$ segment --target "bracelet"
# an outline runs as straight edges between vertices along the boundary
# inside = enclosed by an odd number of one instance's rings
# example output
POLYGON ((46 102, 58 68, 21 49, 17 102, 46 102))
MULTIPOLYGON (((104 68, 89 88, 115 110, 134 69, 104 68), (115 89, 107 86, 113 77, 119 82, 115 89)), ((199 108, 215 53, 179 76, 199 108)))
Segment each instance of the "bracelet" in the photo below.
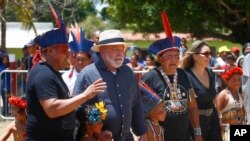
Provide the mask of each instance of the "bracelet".
POLYGON ((194 135, 197 136, 202 135, 201 130, 201 128, 199 126, 198 128, 194 128, 194 135))

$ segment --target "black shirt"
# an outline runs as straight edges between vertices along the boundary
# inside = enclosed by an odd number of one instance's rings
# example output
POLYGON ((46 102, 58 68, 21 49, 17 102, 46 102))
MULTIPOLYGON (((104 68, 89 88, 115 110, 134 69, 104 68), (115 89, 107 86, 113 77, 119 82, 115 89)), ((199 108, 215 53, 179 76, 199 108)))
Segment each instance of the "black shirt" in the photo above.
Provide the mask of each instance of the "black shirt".
POLYGON ((207 88, 203 85, 193 72, 189 69, 188 68, 187 73, 188 75, 195 92, 197 96, 196 100, 199 109, 207 109, 214 108, 214 104, 213 102, 215 98, 216 94, 215 85, 215 75, 212 71, 211 69, 206 69, 207 72, 209 77, 209 87, 207 88))
MULTIPOLYGON (((173 100, 169 91, 166 80, 165 79, 161 73, 159 68, 156 68, 143 75, 142 80, 148 84, 164 101, 166 104, 167 117, 165 121, 161 124, 164 128, 164 130, 165 140, 178 141, 188 141, 189 139, 189 126, 190 126, 189 122, 188 105, 187 107, 188 101, 188 90, 191 88, 190 83, 186 73, 183 69, 178 68, 177 71, 177 87, 179 91, 177 96, 179 100, 173 100), (182 107, 178 110, 174 110, 174 106, 175 108, 177 106, 182 107)), ((168 75, 169 79, 171 83, 173 83, 174 75, 168 75)))
POLYGON ((27 87, 27 94, 26 98, 27 102, 27 112, 26 135, 26 140, 53 141, 58 140, 63 141, 72 138, 73 132, 75 125, 75 117, 74 112, 68 114, 63 116, 51 119, 46 114, 41 105, 39 101, 52 98, 65 99, 69 98, 69 92, 66 85, 61 77, 61 74, 57 71, 56 71, 46 63, 39 63, 32 69, 28 76, 27 87))

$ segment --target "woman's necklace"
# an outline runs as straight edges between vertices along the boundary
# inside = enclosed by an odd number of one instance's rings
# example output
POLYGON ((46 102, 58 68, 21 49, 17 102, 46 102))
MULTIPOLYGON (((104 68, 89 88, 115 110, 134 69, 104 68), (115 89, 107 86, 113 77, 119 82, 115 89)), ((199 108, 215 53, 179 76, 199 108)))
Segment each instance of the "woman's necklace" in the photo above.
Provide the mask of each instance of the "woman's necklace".
POLYGON ((235 104, 236 112, 237 110, 237 120, 240 121, 241 119, 241 114, 238 112, 241 112, 241 103, 239 94, 237 91, 238 100, 234 97, 231 91, 227 88, 226 89, 227 94, 232 96, 234 100, 235 104))
POLYGON ((171 93, 170 99, 176 99, 174 100, 178 99, 177 94, 177 84, 178 76, 177 72, 174 73, 174 77, 173 82, 172 84, 168 76, 169 75, 166 75, 163 71, 161 67, 160 69, 159 69, 167 84, 169 89, 170 95, 171 93))
POLYGON ((164 138, 162 129, 158 123, 155 123, 150 120, 148 120, 151 130, 152 129, 154 136, 154 141, 155 141, 155 136, 157 139, 158 141, 159 139, 158 138, 162 135, 162 140, 164 141, 164 138), (159 133, 158 134, 156 133, 154 128, 152 124, 153 124, 159 128, 159 133))

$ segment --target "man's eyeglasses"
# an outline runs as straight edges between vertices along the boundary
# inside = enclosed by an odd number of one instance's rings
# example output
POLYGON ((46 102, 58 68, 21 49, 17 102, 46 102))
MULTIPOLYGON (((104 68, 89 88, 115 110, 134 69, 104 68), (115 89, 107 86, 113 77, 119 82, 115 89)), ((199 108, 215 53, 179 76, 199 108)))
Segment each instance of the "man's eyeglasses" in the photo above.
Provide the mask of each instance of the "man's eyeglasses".
POLYGON ((197 54, 201 54, 207 57, 211 56, 212 54, 213 53, 206 51, 208 52, 200 53, 195 53, 197 54))

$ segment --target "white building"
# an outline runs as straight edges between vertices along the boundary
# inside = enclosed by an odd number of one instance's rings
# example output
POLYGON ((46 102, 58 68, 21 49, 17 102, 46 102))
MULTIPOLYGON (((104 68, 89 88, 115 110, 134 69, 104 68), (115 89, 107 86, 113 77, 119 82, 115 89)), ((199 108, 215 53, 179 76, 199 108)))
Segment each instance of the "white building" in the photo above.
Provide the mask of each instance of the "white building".
MULTIPOLYGON (((7 28, 6 33, 6 48, 23 48, 26 43, 30 40, 36 36, 32 28, 30 30, 26 30, 22 27, 22 23, 18 22, 7 22, 6 25, 7 28)), ((38 35, 50 30, 53 29, 53 23, 49 22, 41 22, 37 23, 35 22, 34 24, 36 28, 38 35)), ((1 29, 0 31, 0 34, 1 35, 1 29)), ((1 42, 0 41, 0 46, 1 44, 1 42)), ((0 26, 1 28, 1 23, 0 26)), ((1 36, 0 39, 1 41, 1 36)))

